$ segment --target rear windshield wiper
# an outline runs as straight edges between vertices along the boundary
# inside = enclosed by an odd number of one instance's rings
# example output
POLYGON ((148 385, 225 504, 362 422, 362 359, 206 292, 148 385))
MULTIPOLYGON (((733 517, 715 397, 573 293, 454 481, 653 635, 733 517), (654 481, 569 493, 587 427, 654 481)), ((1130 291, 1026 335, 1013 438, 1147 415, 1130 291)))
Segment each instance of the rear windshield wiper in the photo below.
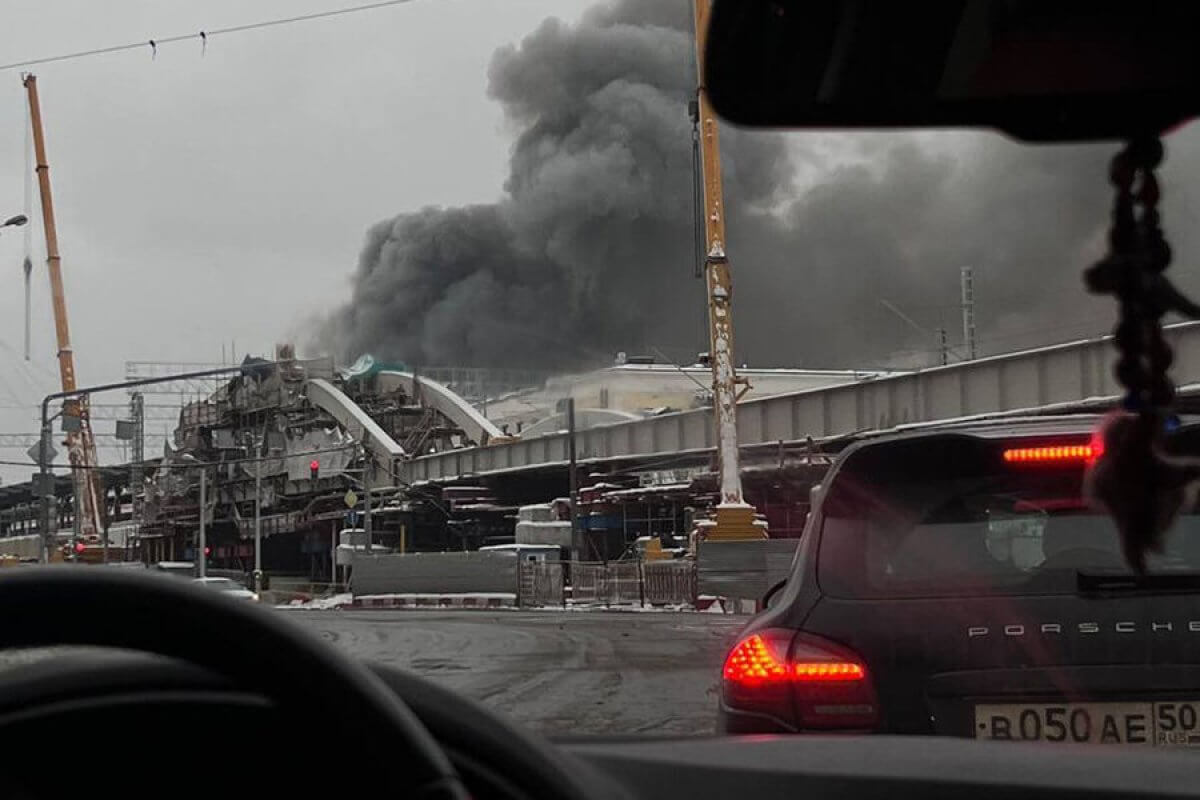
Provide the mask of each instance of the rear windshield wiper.
POLYGON ((1082 593, 1099 592, 1200 592, 1200 572, 1163 573, 1139 575, 1128 573, 1089 571, 1078 570, 1076 574, 1078 591, 1082 593))

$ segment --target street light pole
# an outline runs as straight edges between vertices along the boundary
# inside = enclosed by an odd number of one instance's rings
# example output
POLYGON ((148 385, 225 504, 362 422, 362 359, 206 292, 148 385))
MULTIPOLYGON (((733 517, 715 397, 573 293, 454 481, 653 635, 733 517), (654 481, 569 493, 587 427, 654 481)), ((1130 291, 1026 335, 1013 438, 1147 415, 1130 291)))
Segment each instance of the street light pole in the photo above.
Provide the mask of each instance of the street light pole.
POLYGON ((369 455, 364 464, 364 532, 366 541, 365 550, 369 556, 372 552, 372 538, 373 534, 372 511, 372 494, 373 460, 369 455))
POLYGON ((256 459, 254 522, 254 593, 261 593, 262 586, 261 529, 261 447, 258 454, 260 458, 256 459))
MULTIPOLYGON (((567 426, 568 432, 568 473, 569 493, 568 502, 571 525, 571 537, 572 547, 576 547, 580 534, 577 510, 578 496, 578 481, 576 443, 575 437, 576 431, 575 400, 572 396, 567 398, 566 403, 567 426)), ((595 552, 595 542, 591 539, 589 530, 583 534, 589 545, 591 550, 595 552)), ((602 555, 603 560, 607 562, 606 549, 602 555)))
POLYGON ((53 534, 51 530, 51 494, 53 490, 53 485, 47 486, 50 482, 49 477, 49 452, 51 432, 51 421, 48 416, 48 401, 43 401, 41 414, 42 420, 39 447, 39 489, 41 493, 40 504, 41 529, 43 542, 43 564, 49 564, 53 547, 53 534))
POLYGON ((202 578, 206 577, 206 558, 205 554, 206 546, 206 477, 207 469, 202 466, 200 472, 199 526, 197 555, 198 571, 198 577, 202 578))

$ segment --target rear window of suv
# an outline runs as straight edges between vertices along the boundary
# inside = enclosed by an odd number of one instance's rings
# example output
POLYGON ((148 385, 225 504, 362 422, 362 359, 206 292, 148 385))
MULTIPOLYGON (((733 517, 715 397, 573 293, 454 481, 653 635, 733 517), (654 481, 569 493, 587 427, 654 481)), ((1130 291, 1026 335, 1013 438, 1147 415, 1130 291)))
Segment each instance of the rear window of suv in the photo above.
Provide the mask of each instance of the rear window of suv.
MULTIPOLYGON (((1107 515, 1088 507, 1082 499, 1086 457, 1006 462, 1005 450, 1029 446, 1030 442, 946 435, 880 442, 849 453, 830 484, 823 503, 817 576, 823 591, 833 596, 871 599, 992 594, 1052 594, 1076 592, 1080 574, 1128 574, 1115 527, 1107 515)), ((1182 513, 1166 537, 1164 552, 1150 556, 1150 573, 1200 573, 1200 517, 1193 503, 1182 513)), ((1061 438, 1034 443, 1068 447, 1087 441, 1086 437, 1061 438)))

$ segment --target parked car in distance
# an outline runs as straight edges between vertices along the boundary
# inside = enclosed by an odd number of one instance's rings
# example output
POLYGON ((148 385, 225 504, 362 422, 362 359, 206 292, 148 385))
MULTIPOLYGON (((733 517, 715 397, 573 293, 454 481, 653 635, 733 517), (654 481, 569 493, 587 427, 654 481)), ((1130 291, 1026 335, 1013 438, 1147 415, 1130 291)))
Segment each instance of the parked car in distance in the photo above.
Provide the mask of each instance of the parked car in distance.
POLYGON ((259 595, 232 579, 225 577, 202 577, 193 579, 193 583, 224 593, 228 596, 253 602, 259 602, 259 595))

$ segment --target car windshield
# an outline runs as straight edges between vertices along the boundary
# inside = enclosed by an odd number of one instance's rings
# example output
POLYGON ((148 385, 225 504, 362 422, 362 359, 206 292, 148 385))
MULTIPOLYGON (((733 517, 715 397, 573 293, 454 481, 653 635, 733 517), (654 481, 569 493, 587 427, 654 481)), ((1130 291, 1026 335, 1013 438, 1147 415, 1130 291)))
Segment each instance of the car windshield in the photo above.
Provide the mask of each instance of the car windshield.
MULTIPOLYGON (((1179 513, 1142 574, 1131 568, 1110 514, 1089 492, 1090 450, 1068 465, 1004 462, 1003 448, 1086 447, 1125 394, 1114 374, 1117 302, 1085 291, 1080 275, 1110 247, 1115 142, 1036 145, 984 130, 789 131, 741 128, 720 119, 699 85, 694 14, 704 0, 207 0, 203 3, 25 2, 0 11, 0 510, 0 573, 45 561, 76 570, 130 568, 246 595, 246 613, 283 615, 352 657, 402 668, 475 699, 523 727, 558 737, 835 732, 973 736, 1060 704, 1200 703, 1200 680, 1188 684, 1200 586, 1200 519, 1188 480, 1153 501, 1179 513), (1144 656, 1144 669, 1066 694, 1026 670, 1125 667, 1144 656), (1002 633, 1007 625, 1062 627, 1061 649, 1002 633), (1075 645, 1079 625, 1097 625, 1093 649, 1075 645)), ((1198 128, 1184 124, 1165 137, 1160 214, 1181 292, 1199 292, 1198 128)), ((1200 389, 1200 323, 1166 317, 1169 357, 1181 416, 1162 423, 1187 427, 1200 389)))

